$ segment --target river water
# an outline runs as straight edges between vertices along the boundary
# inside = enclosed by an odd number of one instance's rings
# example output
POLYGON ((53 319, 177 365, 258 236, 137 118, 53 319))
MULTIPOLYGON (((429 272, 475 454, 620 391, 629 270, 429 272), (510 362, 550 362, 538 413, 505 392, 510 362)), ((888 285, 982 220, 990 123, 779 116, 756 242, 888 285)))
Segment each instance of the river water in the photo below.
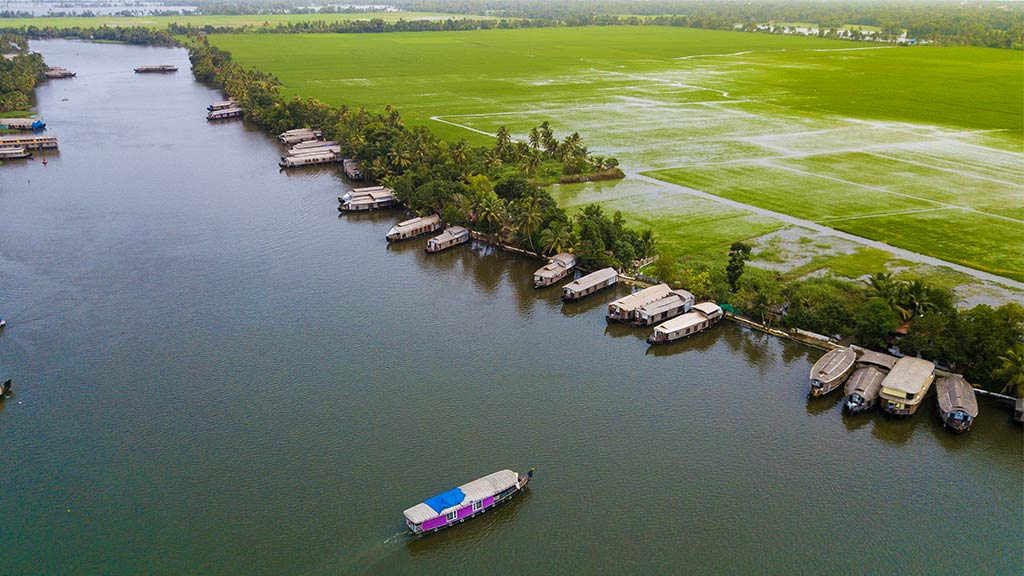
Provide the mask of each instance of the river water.
POLYGON ((534 291, 530 282, 538 263, 474 245, 427 257, 420 241, 388 247, 383 237, 399 212, 339 218, 335 199, 347 186, 331 168, 281 174, 276 141, 238 122, 207 124, 204 106, 222 96, 193 80, 184 50, 46 40, 33 44, 51 64, 75 69, 79 77, 42 84, 38 109, 61 140, 61 152, 0 166, 0 312, 10 324, 0 336, 0 369, 15 378, 15 392, 0 409, 0 573, 208 574, 463 573, 674 573, 1023 572, 1022 435, 1004 408, 982 398, 980 418, 971 433, 957 438, 940 428, 932 399, 910 420, 842 416, 837 396, 810 403, 805 396, 808 370, 820 352, 724 323, 689 341, 649 351, 642 332, 605 324, 603 305, 623 288, 565 307, 554 290, 534 291), (530 491, 502 508, 458 527, 416 540, 403 535, 402 510, 442 490, 505 467, 537 470, 530 491), (175 62, 182 70, 173 75, 134 75, 133 66, 175 62))

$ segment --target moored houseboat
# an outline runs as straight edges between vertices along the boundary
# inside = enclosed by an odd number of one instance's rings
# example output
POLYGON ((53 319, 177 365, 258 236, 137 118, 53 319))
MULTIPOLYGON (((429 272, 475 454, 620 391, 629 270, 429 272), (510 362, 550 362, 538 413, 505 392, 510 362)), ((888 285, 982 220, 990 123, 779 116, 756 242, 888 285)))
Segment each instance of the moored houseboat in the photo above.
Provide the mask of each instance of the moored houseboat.
POLYGON ((642 306, 636 310, 632 323, 640 327, 653 325, 688 312, 695 303, 695 297, 686 290, 672 290, 662 298, 642 306))
POLYGON ((845 411, 851 414, 859 414, 872 408, 878 401, 882 382, 896 361, 895 357, 869 350, 865 350, 860 354, 853 373, 846 381, 844 392, 845 398, 843 407, 845 411))
POLYGON ((364 174, 357 160, 351 159, 347 159, 343 161, 343 170, 345 173, 347 178, 354 181, 359 181, 364 179, 364 174))
POLYGON ((74 77, 76 76, 76 73, 65 68, 61 67, 51 67, 44 73, 46 78, 55 79, 60 79, 74 77))
POLYGON ((173 65, 168 65, 156 65, 142 66, 134 68, 134 73, 166 73, 177 72, 178 68, 173 65))
POLYGON ((880 394, 883 410, 895 415, 906 416, 914 413, 927 393, 934 379, 934 364, 929 361, 913 357, 903 357, 898 359, 882 383, 880 394))
POLYGON ((340 156, 341 147, 338 145, 333 146, 323 146, 312 148, 307 148, 299 149, 293 148, 288 150, 287 157, 301 156, 306 155, 315 154, 332 153, 340 156))
POLYGON ((308 130, 282 136, 278 138, 284 145, 294 145, 304 142, 321 140, 323 134, 317 130, 308 130))
POLYGON ((548 263, 534 272, 534 284, 535 288, 540 288, 550 286, 569 275, 569 274, 575 267, 576 261, 575 256, 569 253, 563 252, 549 258, 548 263))
POLYGON ((955 432, 960 433, 968 431, 978 414, 978 405, 974 388, 960 375, 954 373, 939 377, 936 381, 936 386, 938 410, 944 425, 955 432))
POLYGON ((810 371, 810 397, 820 397, 839 387, 852 372, 857 358, 856 352, 849 348, 840 346, 829 351, 816 361, 810 371))
POLYGON ((687 337, 700 332, 719 322, 724 315, 722 308, 713 302, 702 302, 693 305, 691 311, 662 323, 655 327, 653 332, 647 339, 648 343, 653 344, 667 343, 687 337))
POLYGON ((386 240, 389 242, 400 241, 416 237, 440 229, 441 225, 440 217, 435 214, 423 217, 417 217, 400 222, 391 228, 386 235, 386 240))
POLYGON ((279 141, 283 141, 287 137, 306 134, 315 134, 316 130, 309 128, 297 128, 281 132, 277 137, 279 141))
POLYGON ((30 158, 33 154, 24 147, 11 147, 0 147, 0 160, 6 160, 30 158))
POLYGON ((280 168, 292 168, 333 163, 336 163, 339 159, 338 155, 332 152, 325 152, 321 153, 303 155, 283 157, 279 164, 280 168))
POLYGON ((294 151, 322 147, 337 147, 340 149, 339 143, 335 141, 319 140, 310 140, 312 141, 301 142, 291 146, 290 151, 294 151))
POLYGON ((429 253, 435 253, 457 245, 465 243, 470 241, 471 235, 469 230, 461 226, 451 226, 446 229, 439 235, 426 241, 425 251, 429 253))
POLYGON ((207 117, 208 121, 228 119, 231 118, 242 117, 244 113, 243 109, 239 107, 227 108, 219 109, 208 112, 207 117))
POLYGON ((484 513, 496 506, 509 500, 526 488, 533 476, 532 468, 525 476, 507 469, 490 474, 434 496, 404 511, 404 515, 408 528, 417 535, 440 530, 484 513))
POLYGON ((576 301, 616 284, 618 280, 618 273, 614 268, 608 267, 586 275, 571 282, 563 287, 563 292, 561 298, 564 301, 576 301))
POLYGON ((239 104, 233 99, 223 101, 215 102, 208 105, 207 110, 212 112, 213 111, 239 107, 239 104))
POLYGON ((398 204, 398 200, 394 195, 393 191, 387 188, 382 187, 373 187, 366 189, 360 189, 354 190, 339 197, 340 203, 338 208, 340 212, 355 212, 372 210, 394 206, 398 204), (361 192, 358 190, 366 190, 361 192))
POLYGON ((0 128, 11 130, 36 131, 44 129, 46 125, 43 121, 32 118, 0 118, 0 128))
POLYGON ((58 140, 56 136, 47 136, 35 134, 31 135, 26 134, 22 135, 14 134, 16 135, 0 135, 0 147, 19 147, 27 149, 54 149, 58 148, 58 140))
POLYGON ((625 322, 632 322, 636 312, 640 307, 660 299, 667 295, 672 289, 666 284, 660 284, 648 287, 611 302, 608 307, 607 319, 625 322))

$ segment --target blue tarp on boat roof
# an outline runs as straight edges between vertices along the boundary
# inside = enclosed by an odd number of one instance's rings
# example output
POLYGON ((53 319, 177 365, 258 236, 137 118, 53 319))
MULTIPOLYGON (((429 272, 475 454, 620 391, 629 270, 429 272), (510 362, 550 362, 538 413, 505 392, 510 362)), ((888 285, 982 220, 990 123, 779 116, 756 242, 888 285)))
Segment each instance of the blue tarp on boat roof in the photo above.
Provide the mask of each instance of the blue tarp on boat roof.
POLYGON ((431 497, 424 501, 429 507, 439 514, 445 509, 459 504, 465 499, 465 495, 460 488, 454 488, 450 490, 431 497))

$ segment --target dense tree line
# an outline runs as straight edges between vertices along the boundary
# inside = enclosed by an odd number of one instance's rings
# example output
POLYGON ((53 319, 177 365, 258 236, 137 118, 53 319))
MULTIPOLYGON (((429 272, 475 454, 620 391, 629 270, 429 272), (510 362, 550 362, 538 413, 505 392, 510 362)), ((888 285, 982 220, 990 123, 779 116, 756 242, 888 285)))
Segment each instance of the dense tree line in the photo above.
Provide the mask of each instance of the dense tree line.
POLYGON ((27 40, 22 36, 6 33, 0 33, 0 54, 4 55, 0 60, 0 113, 18 110, 23 111, 30 108, 33 94, 37 82, 42 79, 47 68, 40 53, 29 53, 27 40))
POLYGON ((1014 368, 1024 356, 1024 307, 1013 302, 996 308, 983 304, 961 311, 955 307, 953 292, 917 278, 877 274, 860 283, 833 277, 817 277, 789 280, 777 272, 743 265, 751 247, 735 242, 726 265, 709 262, 685 263, 664 259, 655 264, 655 274, 691 291, 700 298, 710 298, 729 303, 742 313, 766 324, 807 330, 882 350, 895 345, 902 353, 923 357, 965 376, 971 382, 993 390, 1024 395, 1024 390, 1012 379, 1019 373, 1024 380, 1024 373, 1014 368))
POLYGON ((139 45, 174 46, 179 43, 169 30, 152 29, 138 26, 128 27, 111 27, 107 26, 85 27, 22 26, 24 27, 0 29, 0 31, 31 39, 48 38, 65 38, 127 43, 139 45))
POLYGON ((314 99, 281 99, 278 81, 273 76, 234 64, 228 53, 209 45, 201 38, 189 50, 194 73, 198 79, 221 88, 246 110, 246 118, 274 133, 303 126, 320 128, 325 137, 339 142, 345 156, 359 159, 367 177, 391 187, 409 210, 421 214, 438 213, 446 223, 464 225, 502 242, 542 254, 573 250, 584 267, 592 268, 600 266, 631 267, 634 260, 652 255, 656 247, 651 231, 638 232, 626 226, 620 212, 608 217, 598 205, 586 206, 571 218, 539 184, 578 174, 608 174, 621 177, 615 159, 591 155, 578 133, 558 138, 546 123, 531 129, 528 141, 515 141, 504 127, 500 129, 492 146, 474 146, 464 140, 446 142, 424 126, 406 127, 399 112, 389 106, 380 112, 331 106, 314 99))

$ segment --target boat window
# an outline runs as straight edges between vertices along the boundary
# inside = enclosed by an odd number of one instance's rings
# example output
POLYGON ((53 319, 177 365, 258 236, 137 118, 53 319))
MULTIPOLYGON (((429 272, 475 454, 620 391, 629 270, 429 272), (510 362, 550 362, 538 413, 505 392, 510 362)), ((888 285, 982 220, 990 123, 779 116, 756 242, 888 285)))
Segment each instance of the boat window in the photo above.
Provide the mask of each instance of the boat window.
POLYGON ((476 501, 472 503, 472 510, 475 512, 481 509, 482 508, 482 504, 480 501, 476 501))
POLYGON ((446 514, 446 521, 450 522, 451 521, 456 520, 458 515, 458 511, 456 510, 457 511, 453 511, 446 514))

